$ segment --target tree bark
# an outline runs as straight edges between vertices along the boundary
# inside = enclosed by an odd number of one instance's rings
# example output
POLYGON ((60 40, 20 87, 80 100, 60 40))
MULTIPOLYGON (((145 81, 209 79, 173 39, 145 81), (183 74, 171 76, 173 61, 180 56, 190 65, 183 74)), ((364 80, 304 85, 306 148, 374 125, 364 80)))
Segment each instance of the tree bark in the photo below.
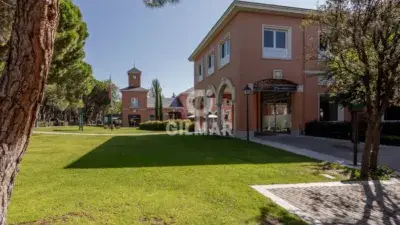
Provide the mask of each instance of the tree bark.
POLYGON ((58 24, 59 12, 59 0, 18 0, 15 15, 15 19, 12 30, 8 60, 0 82, 0 225, 5 225, 7 209, 13 188, 15 178, 18 172, 18 167, 26 150, 34 123, 40 104, 43 99, 43 94, 47 76, 50 66, 53 53, 54 40, 58 24))
POLYGON ((373 124, 369 119, 368 125, 366 133, 366 137, 363 155, 362 158, 362 162, 360 178, 363 179, 368 179, 369 175, 370 158, 372 145, 373 139, 373 128, 374 128, 373 124))
POLYGON ((378 164, 378 159, 380 142, 381 134, 381 117, 379 116, 377 116, 376 121, 373 132, 373 142, 371 155, 370 160, 370 170, 375 171, 377 170, 378 164))

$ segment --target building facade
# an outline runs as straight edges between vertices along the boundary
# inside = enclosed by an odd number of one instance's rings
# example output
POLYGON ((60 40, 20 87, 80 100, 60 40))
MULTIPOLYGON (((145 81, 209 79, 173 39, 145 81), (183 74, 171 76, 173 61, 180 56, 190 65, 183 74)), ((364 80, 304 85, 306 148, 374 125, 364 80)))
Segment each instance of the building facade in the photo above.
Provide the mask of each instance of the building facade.
POLYGON ((229 100, 231 106, 230 115, 234 132, 238 136, 244 136, 247 130, 246 99, 242 89, 247 85, 252 89, 252 93, 248 96, 249 114, 249 129, 251 133, 258 132, 288 132, 299 135, 304 129, 305 123, 312 120, 339 121, 350 120, 350 113, 345 109, 330 101, 327 95, 327 82, 320 60, 326 50, 326 46, 320 38, 318 26, 302 27, 302 22, 311 11, 306 9, 240 1, 235 0, 206 36, 188 59, 194 63, 194 89, 199 90, 206 90, 208 101, 216 106, 220 125, 224 121, 224 101, 229 100))
MULTIPOLYGON (((121 89, 122 99, 122 125, 125 127, 132 127, 139 126, 140 123, 155 119, 155 98, 148 97, 149 90, 141 87, 141 80, 142 72, 136 68, 134 68, 128 71, 128 82, 129 86, 125 88, 121 89)), ((163 119, 186 119, 188 116, 188 112, 186 104, 187 97, 191 91, 190 89, 172 98, 167 98, 163 97, 163 119)))

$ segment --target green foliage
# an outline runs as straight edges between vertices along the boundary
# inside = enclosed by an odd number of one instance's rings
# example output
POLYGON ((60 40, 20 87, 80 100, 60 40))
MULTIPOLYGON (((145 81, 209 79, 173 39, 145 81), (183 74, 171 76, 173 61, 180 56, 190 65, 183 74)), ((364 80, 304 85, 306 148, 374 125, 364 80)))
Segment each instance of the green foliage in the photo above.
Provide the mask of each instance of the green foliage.
POLYGON ((370 171, 371 175, 371 177, 383 178, 387 178, 396 177, 395 171, 391 169, 385 165, 381 166, 382 165, 378 166, 376 170, 374 171, 370 171))
POLYGON ((143 0, 146 6, 153 8, 157 8, 165 6, 167 4, 176 4, 180 2, 180 0, 143 0))
POLYGON ((52 85, 46 85, 45 94, 45 98, 44 103, 46 106, 50 106, 55 108, 58 110, 63 111, 68 107, 68 103, 65 98, 65 95, 64 90, 58 87, 54 84, 50 84, 52 85))
MULTIPOLYGON (((305 134, 309 136, 314 136, 341 139, 351 140, 352 132, 352 126, 350 122, 336 122, 314 121, 306 123, 305 130, 305 134)), ((382 125, 382 134, 380 138, 380 143, 385 145, 389 145, 400 146, 400 123, 398 122, 395 123, 391 122, 383 122, 382 125)), ((360 121, 359 126, 359 141, 365 141, 365 134, 367 127, 367 121, 360 121)))
POLYGON ((163 120, 163 115, 162 90, 160 83, 157 78, 152 81, 152 87, 150 88, 150 92, 155 98, 155 119, 158 120, 163 120))
POLYGON ((194 123, 189 120, 167 120, 165 121, 149 121, 141 123, 139 127, 141 130, 158 131, 166 131, 168 128, 168 124, 174 123, 173 128, 171 125, 170 129, 183 130, 189 129, 187 130, 192 131, 194 130, 194 123))
POLYGON ((330 75, 334 82, 330 87, 332 93, 336 93, 338 101, 343 105, 347 105, 351 103, 362 103, 366 105, 369 101, 371 110, 375 110, 375 112, 383 111, 391 104, 395 104, 398 100, 399 95, 397 91, 400 86, 400 28, 398 25, 400 22, 400 8, 396 0, 351 1, 351 0, 328 0, 318 8, 318 12, 312 18, 321 28, 321 34, 326 40, 328 44, 328 54, 323 58, 330 75))
MULTIPOLYGON (((57 102, 62 102, 67 101, 71 109, 78 105, 82 105, 81 99, 83 95, 87 95, 90 91, 92 87, 90 81, 94 79, 91 66, 84 62, 85 53, 84 50, 85 41, 89 35, 86 24, 83 20, 80 10, 71 0, 60 0, 60 19, 55 42, 54 51, 51 68, 47 80, 47 85, 56 85, 59 90, 57 95, 46 90, 46 92, 53 101, 55 96, 60 98, 57 102)), ((16 3, 16 0, 4 0, 0 2, 0 71, 2 71, 4 66, 8 49, 7 44, 9 40, 16 3)))
POLYGON ((81 99, 83 95, 87 95, 90 91, 92 87, 90 82, 94 79, 91 66, 83 61, 85 56, 84 48, 85 42, 88 36, 87 24, 83 21, 80 9, 69 0, 62 0, 60 3, 60 19, 55 44, 52 64, 47 81, 48 84, 57 84, 59 88, 65 89, 66 99, 71 103, 75 103, 81 99))

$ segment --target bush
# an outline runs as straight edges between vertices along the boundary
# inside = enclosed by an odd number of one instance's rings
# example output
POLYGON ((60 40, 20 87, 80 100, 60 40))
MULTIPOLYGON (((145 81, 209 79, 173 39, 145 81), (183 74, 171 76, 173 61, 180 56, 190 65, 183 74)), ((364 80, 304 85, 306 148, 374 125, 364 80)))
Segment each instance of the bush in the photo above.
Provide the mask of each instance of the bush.
MULTIPOLYGON (((309 136, 327 137, 330 138, 352 140, 352 126, 350 122, 336 122, 314 121, 310 122, 306 123, 305 130, 305 134, 309 136)), ((400 123, 398 122, 394 123, 384 122, 382 123, 381 140, 381 144, 388 145, 393 145, 400 146, 400 123)), ((359 127, 359 141, 365 141, 365 133, 367 128, 367 124, 364 120, 360 120, 359 127)))
POLYGON ((384 178, 388 178, 395 177, 395 171, 384 165, 385 166, 378 166, 376 170, 377 171, 370 171, 372 177, 384 178))
MULTIPOLYGON (((139 125, 139 127, 141 130, 160 131, 166 131, 167 129, 168 124, 170 124, 170 122, 174 122, 175 123, 175 127, 174 128, 178 130, 184 130, 188 128, 190 130, 191 127, 193 123, 189 120, 167 120, 165 121, 150 121, 144 122, 139 125)), ((194 127, 193 125, 193 129, 194 131, 194 127)))
POLYGON ((305 130, 305 134, 309 136, 313 136, 326 137, 341 139, 350 139, 351 135, 351 126, 350 122, 328 122, 312 121, 307 123, 306 122, 305 130))

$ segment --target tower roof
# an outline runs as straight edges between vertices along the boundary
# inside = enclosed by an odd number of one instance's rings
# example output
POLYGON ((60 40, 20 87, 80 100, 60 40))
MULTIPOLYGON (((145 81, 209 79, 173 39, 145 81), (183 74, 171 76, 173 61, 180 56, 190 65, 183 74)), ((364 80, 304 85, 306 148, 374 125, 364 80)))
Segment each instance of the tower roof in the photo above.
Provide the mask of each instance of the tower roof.
POLYGON ((134 67, 127 72, 129 73, 141 73, 141 71, 135 67, 134 67))

